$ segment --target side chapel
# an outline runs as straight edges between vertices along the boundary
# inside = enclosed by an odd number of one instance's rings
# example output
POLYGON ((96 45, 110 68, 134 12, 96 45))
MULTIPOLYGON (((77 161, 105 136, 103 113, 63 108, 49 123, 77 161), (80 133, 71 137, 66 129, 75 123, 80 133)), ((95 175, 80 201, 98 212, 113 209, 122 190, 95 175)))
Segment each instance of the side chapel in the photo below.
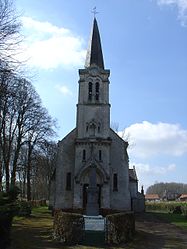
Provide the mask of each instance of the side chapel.
POLYGON ((110 127, 109 79, 110 70, 105 69, 99 31, 96 18, 94 18, 92 32, 86 59, 85 68, 79 70, 79 91, 77 109, 77 113, 76 128, 74 129, 58 143, 58 148, 56 162, 56 168, 51 181, 51 185, 50 206, 55 209, 70 210, 80 210, 88 215, 98 215, 104 210, 126 211, 130 210, 137 211, 144 211, 144 194, 138 192, 138 180, 136 174, 135 168, 129 170, 129 159, 127 151, 128 143, 121 138, 110 127))

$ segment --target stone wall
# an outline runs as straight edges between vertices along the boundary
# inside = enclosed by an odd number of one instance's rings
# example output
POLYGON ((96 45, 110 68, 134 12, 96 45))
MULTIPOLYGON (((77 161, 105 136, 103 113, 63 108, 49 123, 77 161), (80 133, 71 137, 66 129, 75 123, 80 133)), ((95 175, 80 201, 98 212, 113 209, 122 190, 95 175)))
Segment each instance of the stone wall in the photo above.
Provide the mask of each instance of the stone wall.
POLYGON ((59 142, 59 144, 57 156, 56 173, 55 190, 55 209, 57 209, 72 208, 73 202, 73 196, 74 180, 73 182, 74 176, 75 155, 75 147, 76 129, 75 129, 67 135, 63 140, 59 142), (71 174, 71 189, 69 190, 66 189, 66 177, 68 172, 72 173, 71 174))
POLYGON ((127 151, 126 151, 128 144, 123 140, 111 129, 110 135, 112 140, 111 149, 111 161, 110 170, 111 168, 110 177, 110 189, 111 197, 110 201, 111 203, 111 207, 109 208, 116 210, 131 210, 131 200, 129 188, 129 168, 127 151), (113 191, 113 174, 117 172, 118 178, 118 191, 113 191))

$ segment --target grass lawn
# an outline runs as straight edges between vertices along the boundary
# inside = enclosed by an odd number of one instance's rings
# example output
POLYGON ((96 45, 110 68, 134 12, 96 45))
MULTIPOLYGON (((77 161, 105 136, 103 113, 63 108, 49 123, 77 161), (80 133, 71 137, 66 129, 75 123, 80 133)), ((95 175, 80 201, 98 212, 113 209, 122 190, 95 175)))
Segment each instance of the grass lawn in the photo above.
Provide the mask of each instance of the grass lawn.
POLYGON ((182 228, 187 229, 187 217, 183 216, 185 215, 178 214, 174 214, 161 211, 159 211, 161 212, 158 211, 154 212, 155 215, 169 222, 170 222, 170 223, 182 228))

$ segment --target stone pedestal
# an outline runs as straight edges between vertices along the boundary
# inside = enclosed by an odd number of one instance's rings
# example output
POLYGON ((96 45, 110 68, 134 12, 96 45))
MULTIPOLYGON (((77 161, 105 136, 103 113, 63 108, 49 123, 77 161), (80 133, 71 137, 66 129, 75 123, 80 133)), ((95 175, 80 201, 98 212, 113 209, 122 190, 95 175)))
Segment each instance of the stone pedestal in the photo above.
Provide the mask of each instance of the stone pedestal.
POLYGON ((88 187, 87 192, 87 201, 86 210, 86 214, 90 216, 95 216, 99 215, 99 211, 98 196, 98 191, 97 187, 88 187))

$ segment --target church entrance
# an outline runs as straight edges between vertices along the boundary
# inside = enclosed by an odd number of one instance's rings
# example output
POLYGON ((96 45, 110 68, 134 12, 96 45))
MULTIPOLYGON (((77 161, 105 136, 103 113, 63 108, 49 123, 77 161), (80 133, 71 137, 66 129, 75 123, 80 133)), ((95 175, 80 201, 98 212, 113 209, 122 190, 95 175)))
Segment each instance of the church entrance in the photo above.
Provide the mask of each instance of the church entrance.
MULTIPOLYGON (((87 200, 87 191, 89 184, 84 184, 83 187, 83 209, 86 210, 87 200)), ((101 184, 97 184, 98 192, 98 203, 100 209, 101 206, 101 184)))

